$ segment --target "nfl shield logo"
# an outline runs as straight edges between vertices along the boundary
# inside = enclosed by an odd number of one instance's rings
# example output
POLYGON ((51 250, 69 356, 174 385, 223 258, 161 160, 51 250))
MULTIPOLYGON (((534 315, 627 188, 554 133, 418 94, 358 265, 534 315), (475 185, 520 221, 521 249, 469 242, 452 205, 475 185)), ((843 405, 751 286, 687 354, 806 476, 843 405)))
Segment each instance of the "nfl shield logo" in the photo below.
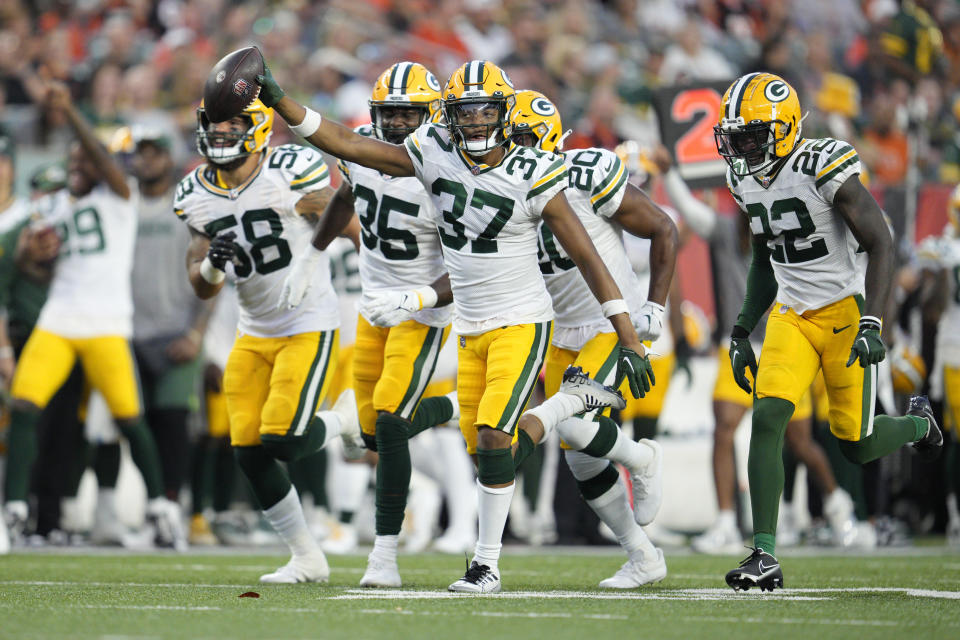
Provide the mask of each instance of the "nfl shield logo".
POLYGON ((248 85, 246 81, 242 79, 238 79, 235 83, 233 87, 233 92, 238 96, 243 96, 247 93, 248 85))
POLYGON ((474 176, 479 175, 480 171, 480 167, 476 165, 475 165, 471 168, 471 172, 474 176))
POLYGON ((465 336, 459 336, 459 344, 461 348, 465 348, 466 343, 465 336))

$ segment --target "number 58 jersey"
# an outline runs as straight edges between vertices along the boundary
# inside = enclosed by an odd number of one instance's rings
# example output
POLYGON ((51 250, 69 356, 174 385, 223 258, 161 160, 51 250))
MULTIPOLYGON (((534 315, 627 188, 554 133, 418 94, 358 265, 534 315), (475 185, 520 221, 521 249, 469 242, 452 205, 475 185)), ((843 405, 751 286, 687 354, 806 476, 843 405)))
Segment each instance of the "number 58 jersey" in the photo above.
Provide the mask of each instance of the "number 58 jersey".
POLYGON ((329 186, 329 170, 320 152, 295 145, 285 145, 267 151, 248 180, 232 190, 217 184, 216 166, 202 165, 189 174, 179 183, 174 203, 174 212, 193 229, 211 238, 219 234, 232 231, 236 234, 237 255, 226 271, 236 279, 240 311, 238 330, 244 334, 260 337, 283 337, 306 332, 331 330, 340 326, 336 295, 331 284, 328 260, 318 260, 317 270, 301 304, 293 310, 277 308, 282 285, 291 267, 293 257, 303 253, 312 239, 314 225, 294 209, 297 201, 307 193, 329 186))
POLYGON ((852 145, 830 138, 802 140, 776 174, 762 178, 754 176, 738 177, 727 169, 727 187, 747 217, 753 237, 764 239, 771 252, 771 262, 778 286, 777 301, 799 313, 820 308, 852 295, 863 294, 867 254, 858 251, 858 243, 846 223, 833 206, 834 197, 845 181, 861 172, 859 157, 852 145))

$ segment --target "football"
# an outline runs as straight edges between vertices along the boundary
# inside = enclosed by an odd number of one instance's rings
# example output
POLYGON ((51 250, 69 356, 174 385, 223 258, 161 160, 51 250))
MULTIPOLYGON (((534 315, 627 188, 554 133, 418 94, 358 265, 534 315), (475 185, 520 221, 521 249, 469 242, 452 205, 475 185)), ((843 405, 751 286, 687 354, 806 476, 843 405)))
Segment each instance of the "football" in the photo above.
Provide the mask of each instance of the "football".
POLYGON ((260 85, 256 81, 256 76, 264 73, 264 61, 260 51, 255 45, 231 52, 223 57, 211 70, 206 81, 203 94, 204 106, 208 118, 213 122, 222 122, 236 116, 254 100, 259 96, 260 85))

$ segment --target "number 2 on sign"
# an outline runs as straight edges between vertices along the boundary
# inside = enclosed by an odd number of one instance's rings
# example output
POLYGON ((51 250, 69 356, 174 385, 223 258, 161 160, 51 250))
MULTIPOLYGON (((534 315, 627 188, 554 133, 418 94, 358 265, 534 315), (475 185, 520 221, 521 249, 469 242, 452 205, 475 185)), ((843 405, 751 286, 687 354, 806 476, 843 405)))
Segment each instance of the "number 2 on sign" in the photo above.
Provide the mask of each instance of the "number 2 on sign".
POLYGON ((675 147, 676 163, 681 164, 704 162, 717 160, 718 156, 712 128, 717 123, 722 97, 714 88, 699 88, 680 92, 675 97, 671 106, 671 116, 677 122, 693 122, 692 126, 677 140, 675 147))

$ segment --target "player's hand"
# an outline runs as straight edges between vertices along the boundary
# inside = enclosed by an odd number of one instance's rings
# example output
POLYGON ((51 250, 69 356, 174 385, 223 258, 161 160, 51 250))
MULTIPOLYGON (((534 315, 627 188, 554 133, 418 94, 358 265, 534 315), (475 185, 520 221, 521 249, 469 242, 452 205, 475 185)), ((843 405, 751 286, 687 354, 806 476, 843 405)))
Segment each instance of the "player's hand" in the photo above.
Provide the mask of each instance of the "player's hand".
POLYGON ((626 347, 621 344, 619 349, 616 380, 614 388, 619 388, 625 377, 634 398, 643 398, 655 382, 655 378, 649 358, 645 351, 642 356, 634 349, 626 347))
POLYGON ((256 76, 256 81, 260 84, 261 89, 258 97, 264 105, 270 108, 274 107, 285 95, 285 93, 276 82, 268 66, 264 64, 264 74, 256 76))
POLYGON ((634 325, 637 333, 640 340, 646 340, 653 341, 659 338, 663 329, 663 317, 665 309, 662 305, 651 301, 648 301, 643 304, 638 314, 634 319, 634 325))
POLYGON ((395 326, 410 319, 413 313, 423 308, 422 300, 415 290, 400 292, 393 291, 374 293, 370 295, 371 299, 361 305, 361 312, 374 326, 387 327, 395 326))
POLYGON ((315 272, 318 258, 324 254, 310 247, 307 253, 297 258, 283 283, 277 309, 293 309, 299 306, 311 284, 315 272))
POLYGON ((64 83, 59 81, 49 80, 44 83, 44 90, 43 99, 45 104, 49 107, 56 109, 65 110, 69 108, 72 103, 72 99, 69 87, 64 83))
POLYGON ((207 254, 211 264, 217 269, 221 271, 225 271, 226 263, 232 261, 236 254, 236 245, 234 241, 236 237, 235 232, 230 231, 216 236, 211 240, 207 254))
POLYGON ((197 331, 193 329, 173 340, 167 345, 166 352, 167 356, 173 363, 180 364, 192 361, 199 355, 202 344, 202 335, 197 331))
POLYGON ((746 369, 749 368, 754 380, 756 380, 757 370, 757 362, 756 357, 748 336, 731 337, 731 343, 729 351, 729 355, 735 381, 737 385, 747 393, 753 393, 751 385, 745 374, 746 369))
POLYGON ((686 339, 682 334, 675 339, 674 349, 675 361, 673 373, 682 372, 686 377, 686 387, 689 388, 692 383, 692 374, 690 366, 690 361, 693 351, 686 339))
POLYGON ((879 363, 885 358, 886 348, 880 337, 881 325, 879 319, 871 316, 862 316, 859 325, 859 329, 852 346, 846 366, 850 367, 855 361, 859 360, 860 366, 864 368, 879 363))

